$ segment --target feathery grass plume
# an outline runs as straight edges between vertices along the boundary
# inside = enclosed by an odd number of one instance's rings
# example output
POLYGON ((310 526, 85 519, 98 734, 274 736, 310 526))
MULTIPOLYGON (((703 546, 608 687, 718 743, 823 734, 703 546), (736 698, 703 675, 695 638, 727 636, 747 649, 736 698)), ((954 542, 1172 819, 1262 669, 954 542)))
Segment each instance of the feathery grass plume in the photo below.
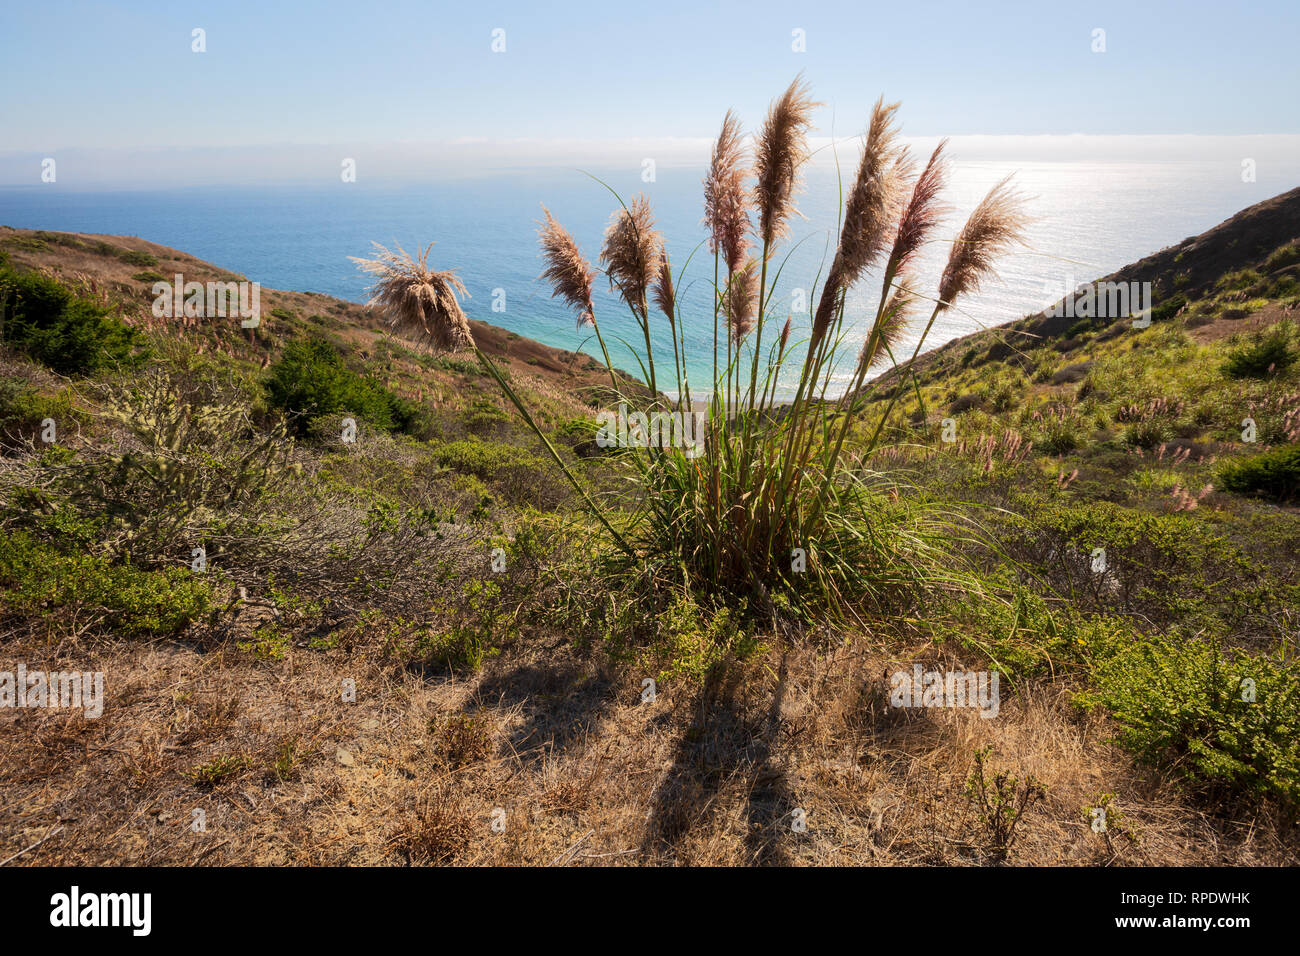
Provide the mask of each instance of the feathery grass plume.
POLYGON ((805 136, 811 124, 810 114, 817 105, 810 97, 801 74, 770 107, 756 145, 754 165, 755 176, 754 197, 759 213, 759 235, 768 248, 787 233, 789 215, 794 211, 794 196, 798 183, 799 167, 806 157, 805 136))
POLYGON ((733 276, 725 291, 725 310, 733 342, 739 344, 753 328, 760 278, 756 261, 751 257, 733 276))
POLYGON ((616 287, 627 304, 644 321, 647 317, 647 294, 656 277, 659 268, 662 239, 655 230, 650 204, 643 194, 633 199, 630 206, 618 210, 612 217, 605 234, 605 239, 600 259, 606 270, 612 287, 616 287))
POLYGON ((947 309, 958 296, 978 288, 981 281, 994 271, 994 260, 1015 244, 1023 242, 1023 231, 1028 219, 1023 210, 1023 197, 1011 189, 1009 175, 995 185, 978 205, 954 241, 939 286, 940 310, 947 309))
POLYGON ((744 181, 748 171, 744 162, 741 126, 733 111, 728 110, 720 134, 714 145, 708 174, 704 182, 705 212, 704 222, 709 228, 709 250, 713 253, 721 253, 731 272, 739 269, 748 250, 750 225, 744 181))
POLYGON ((792 316, 788 315, 779 337, 778 356, 784 355, 789 339, 791 331, 792 316))
POLYGON ((896 275, 903 273, 911 259, 937 224, 946 208, 939 200, 939 194, 944 187, 947 175, 947 161, 944 153, 947 143, 945 138, 939 143, 915 182, 910 196, 903 208, 899 219, 889 263, 890 270, 896 275))
POLYGON ((541 277, 551 283, 554 297, 560 297, 578 312, 578 326, 591 322, 593 317, 592 291, 595 274, 586 258, 582 256, 576 241, 553 217, 549 210, 542 206, 546 219, 538 231, 546 265, 541 277))
POLYGON ((437 351, 455 351, 474 346, 469 321, 459 306, 458 295, 469 295, 454 270, 439 272, 428 268, 427 258, 433 242, 414 259, 399 245, 395 253, 375 241, 378 254, 372 259, 349 257, 364 271, 377 276, 367 306, 381 308, 391 329, 437 351))
POLYGON ((896 144, 897 132, 893 122, 899 103, 885 105, 882 97, 877 100, 869 123, 858 171, 848 199, 838 248, 814 318, 814 340, 824 335, 836 313, 840 294, 854 284, 883 252, 890 237, 890 224, 897 211, 898 193, 911 165, 905 150, 896 144))
POLYGON ((670 327, 675 329, 675 302, 676 298, 672 278, 668 254, 665 249, 661 253, 659 266, 653 290, 653 297, 656 305, 668 319, 670 327))
POLYGON ((859 355, 859 360, 864 368, 870 368, 880 357, 888 357, 901 341, 908 324, 913 316, 917 300, 915 294, 906 287, 904 277, 896 280, 895 286, 877 323, 875 334, 869 334, 859 355))
POLYGON ((882 253, 889 238, 890 215, 895 211, 898 183, 908 164, 904 151, 896 144, 898 132, 892 122, 900 103, 884 104, 883 97, 877 100, 868 129, 857 174, 846 204, 845 215, 837 257, 846 287, 854 283, 882 253))

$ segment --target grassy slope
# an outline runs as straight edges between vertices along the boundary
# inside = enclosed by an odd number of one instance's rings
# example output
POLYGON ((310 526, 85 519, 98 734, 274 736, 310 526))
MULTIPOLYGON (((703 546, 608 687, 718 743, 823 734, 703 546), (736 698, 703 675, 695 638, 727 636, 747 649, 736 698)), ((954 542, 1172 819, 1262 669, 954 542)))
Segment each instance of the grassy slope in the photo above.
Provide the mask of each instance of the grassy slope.
MULTIPOLYGON (((514 419, 492 391, 472 366, 420 356, 386 339, 360 308, 319 295, 262 290, 266 323, 251 343, 235 328, 153 329, 163 364, 232 376, 252 403, 263 368, 295 333, 318 330, 350 346, 349 362, 430 411, 422 434, 393 436, 364 429, 357 447, 306 441, 294 449, 305 490, 274 505, 309 529, 266 554, 216 550, 212 611, 175 635, 126 638, 119 618, 8 607, 0 662, 106 671, 110 703, 98 722, 60 711, 1 713, 5 806, 0 809, 0 856, 64 829, 21 862, 287 863, 414 862, 615 862, 976 863, 990 859, 989 835, 964 793, 975 748, 991 744, 999 763, 1044 783, 1048 797, 1020 824, 1014 858, 1025 863, 1296 863, 1294 828, 1270 806, 1208 804, 1169 774, 1151 772, 1110 741, 1118 728, 1102 709, 1079 711, 1071 678, 1042 669, 1043 635, 992 618, 884 626, 844 643, 802 639, 786 650, 777 642, 703 685, 667 680, 648 704, 639 695, 647 664, 574 648, 574 632, 553 613, 557 570, 580 563, 587 544, 566 495, 514 419), (1009 676, 999 720, 964 711, 901 712, 882 706, 885 673, 919 660, 930 666, 986 667, 991 654, 1009 676), (445 667, 439 643, 448 633, 482 640, 488 651, 480 671, 445 667), (1090 831, 1087 810, 1106 800, 1113 809, 1109 834, 1090 831), (505 547, 510 569, 500 578, 486 573, 492 547, 505 547), (483 448, 513 447, 531 458, 482 461, 483 448), (412 510, 437 514, 416 533, 403 523, 412 510), (206 810, 208 833, 190 831, 193 809, 206 810), (807 833, 790 829, 793 808, 807 811, 807 833), (491 830, 493 809, 506 810, 506 833, 491 830), (356 683, 356 703, 340 700, 341 681, 356 683)), ((1222 456, 1244 453, 1233 420, 1295 390, 1294 379, 1241 383, 1217 375, 1233 331, 1265 323, 1295 305, 1291 297, 1214 288, 1224 274, 1254 266, 1291 238, 1297 193, 1264 229, 1238 222, 1130 267, 1185 293, 1193 306, 1144 332, 1059 328, 1029 319, 1009 348, 1000 329, 942 348, 919 368, 925 411, 906 397, 904 438, 920 447, 875 462, 913 475, 920 494, 1006 506, 1054 529, 1045 515, 1100 502, 1187 521, 1185 532, 1222 531, 1279 582, 1295 581, 1295 510, 1211 491, 1190 511, 1171 512, 1173 484, 1200 492, 1222 456), (981 434, 1002 439, 1012 429, 1036 443, 1030 454, 978 448, 981 434), (1125 432, 1147 422, 1163 442, 1137 452, 1125 432), (1120 412, 1161 398, 1185 403, 1177 412, 1120 412), (960 444, 939 441, 941 418, 956 417, 960 444), (1227 320, 1242 292, 1249 314, 1227 320), (1186 446, 1187 462, 1165 461, 1186 446)), ((48 234, 3 230, 0 244, 19 265, 44 266, 134 315, 147 310, 148 271, 202 279, 221 271, 140 239, 80 236, 76 245, 48 234), (156 266, 127 263, 100 242, 153 255, 156 266)), ((479 344, 501 356, 550 426, 591 414, 574 393, 599 378, 594 363, 475 324, 479 344)), ((106 417, 90 383, 66 383, 12 356, 5 375, 45 396, 63 397, 80 430, 63 444, 83 459, 132 441, 106 417)), ((1138 596, 1075 592, 1077 609, 1115 619, 1170 617, 1155 628, 1213 624, 1204 607, 1137 606, 1138 596)), ((22 477, 40 453, 15 433, 5 470, 22 477)), ((1040 561, 1039 576, 1005 583, 1035 590, 1074 583, 1040 561)), ((1271 653, 1274 636, 1258 615, 1246 617, 1252 650, 1271 653)), ((1007 543, 1032 538, 992 519, 989 531, 1007 543)), ((1197 567, 1195 585, 1212 584, 1216 568, 1197 567)), ((698 639, 691 626, 669 623, 679 639, 698 639)))

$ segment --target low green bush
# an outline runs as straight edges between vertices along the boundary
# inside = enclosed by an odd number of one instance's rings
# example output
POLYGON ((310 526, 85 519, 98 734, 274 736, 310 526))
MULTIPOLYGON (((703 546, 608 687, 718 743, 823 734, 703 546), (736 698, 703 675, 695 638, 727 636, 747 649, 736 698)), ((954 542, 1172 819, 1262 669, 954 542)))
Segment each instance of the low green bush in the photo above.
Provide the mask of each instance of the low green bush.
POLYGON ((1022 554, 1045 575, 1057 593, 1070 598, 1080 609, 1137 616, 1156 627, 1177 624, 1218 632, 1257 630, 1266 617, 1277 581, 1232 543, 1191 513, 1149 512, 1105 500, 1079 504, 1058 503, 1034 510, 1016 523, 1023 538, 1007 541, 1013 553, 1022 554))
POLYGON ((39 434, 46 419, 53 419, 56 425, 56 435, 64 433, 85 420, 85 416, 73 407, 69 393, 65 390, 52 393, 40 390, 11 379, 0 380, 0 440, 34 438, 39 434))
POLYGON ((20 273, 0 264, 0 315, 3 342, 63 375, 89 374, 110 366, 135 364, 141 357, 139 334, 97 303, 79 297, 56 280, 34 272, 20 273))
POLYGON ((1300 498, 1300 444, 1291 444, 1249 458, 1229 459, 1221 464, 1219 470, 1219 482, 1223 489, 1240 494, 1256 494, 1279 501, 1294 501, 1300 498))
POLYGON ((5 614, 27 619, 74 619, 79 627, 96 618, 113 632, 134 636, 162 637, 177 633, 212 608, 212 595, 209 585, 186 566, 149 571, 124 563, 117 564, 75 548, 65 552, 22 531, 0 531, 0 606, 5 614))
POLYGON ((122 261, 128 264, 141 267, 152 267, 157 265, 158 261, 156 257, 148 252, 133 250, 126 250, 117 254, 122 261))
POLYGON ((547 466, 541 459, 524 449, 512 445, 483 442, 475 437, 443 444, 434 450, 434 457, 439 463, 463 474, 469 474, 488 482, 514 478, 525 478, 534 473, 544 471, 547 466))
POLYGON ((510 417, 496 405, 486 400, 477 399, 462 413, 461 421, 466 431, 478 435, 492 435, 499 434, 505 430, 511 421, 510 417))
POLYGON ((278 361, 272 365, 266 389, 270 404, 295 416, 295 428, 299 434, 305 434, 310 419, 324 415, 346 412, 360 417, 380 429, 392 431, 413 431, 421 420, 420 410, 412 403, 393 394, 376 381, 347 367, 338 352, 328 340, 318 335, 289 343, 278 361))
POLYGON ((1119 742, 1148 763, 1170 769, 1213 790, 1271 796, 1290 803, 1300 801, 1300 676, 1294 667, 1240 652, 1224 652, 1208 642, 1156 637, 1132 643, 1111 658, 1099 662, 1095 674, 1097 689, 1079 698, 1084 705, 1103 704, 1124 727, 1119 742))
POLYGON ((1266 333, 1255 335, 1249 343, 1231 352, 1223 366, 1224 373, 1232 378, 1252 378, 1259 379, 1285 372, 1296 360, 1300 353, 1291 343, 1292 335, 1289 323, 1280 322, 1266 333))

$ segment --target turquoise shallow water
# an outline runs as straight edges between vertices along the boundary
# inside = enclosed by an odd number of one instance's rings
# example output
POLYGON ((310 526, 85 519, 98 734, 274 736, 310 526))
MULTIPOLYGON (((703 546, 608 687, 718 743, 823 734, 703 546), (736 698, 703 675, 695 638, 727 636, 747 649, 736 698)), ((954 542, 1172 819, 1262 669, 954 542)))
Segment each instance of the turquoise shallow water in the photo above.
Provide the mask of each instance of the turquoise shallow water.
MULTIPOLYGON (((56 185, 0 189, 0 223, 16 227, 135 235, 180 249, 276 288, 315 291, 364 302, 367 282, 347 257, 368 254, 372 240, 414 248, 436 240, 430 264, 457 269, 470 293, 466 313, 548 344, 598 354, 598 345, 537 279, 540 268, 535 232, 542 202, 576 235, 589 259, 596 260, 603 228, 616 201, 607 189, 579 171, 547 168, 407 185, 356 182, 334 186, 216 187, 143 191, 80 191, 56 185)), ((999 279, 966 301, 932 332, 928 345, 1018 318, 1061 296, 1067 281, 1086 281, 1209 228, 1244 207, 1297 185, 1300 167, 1273 171, 1256 183, 1242 184, 1236 166, 1226 163, 1020 163, 1010 162, 957 163, 948 196, 954 211, 941 237, 948 240, 988 186, 1014 171, 1034 216, 1028 247, 1003 261, 999 279)), ((645 190, 666 233, 675 271, 693 259, 679 283, 691 378, 697 389, 709 379, 712 334, 712 260, 702 243, 700 168, 659 168, 655 183, 643 184, 635 173, 592 170, 626 197, 645 190)), ((833 249, 838 199, 834 169, 810 170, 790 240, 775 260, 783 270, 773 300, 777 326, 791 313, 797 330, 808 317, 796 311, 833 249)), ((634 372, 639 367, 624 343, 638 341, 641 334, 600 276, 597 308, 615 364, 634 372)), ((880 293, 869 277, 848 298, 848 320, 860 330, 880 293)), ((948 245, 938 241, 925 249, 920 266, 923 288, 933 291, 948 245)), ((673 360, 665 321, 655 335, 660 377, 673 360)))

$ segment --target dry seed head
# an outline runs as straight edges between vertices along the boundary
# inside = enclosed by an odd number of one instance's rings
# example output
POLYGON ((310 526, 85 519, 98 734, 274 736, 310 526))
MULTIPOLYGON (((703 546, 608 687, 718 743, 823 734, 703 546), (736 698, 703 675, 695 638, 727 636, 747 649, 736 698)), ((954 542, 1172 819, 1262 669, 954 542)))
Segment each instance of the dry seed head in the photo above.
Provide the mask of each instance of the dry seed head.
POLYGON ((661 254, 660 263, 653 291, 653 295, 656 306, 660 309, 667 318, 671 327, 675 327, 675 290, 673 284, 670 263, 665 249, 661 254))
POLYGON ((901 185, 911 166, 905 150, 896 144, 897 132, 892 122, 899 103, 884 105, 882 96, 875 105, 865 138, 863 153, 847 203, 840 242, 814 317, 813 337, 817 341, 826 333, 835 317, 842 294, 862 276, 881 254, 889 241, 892 221, 899 211, 897 207, 901 185))
POLYGON ((732 275, 724 295, 724 306, 733 342, 739 344, 752 329, 754 324, 760 276, 756 261, 751 258, 741 268, 732 275))
POLYGON ((413 260, 399 245, 395 253, 378 243, 373 243, 378 253, 371 259, 349 257, 364 271, 376 276, 367 306, 380 308, 392 330, 436 351, 454 351, 474 346, 468 319, 459 306, 458 295, 469 295, 454 271, 439 272, 428 268, 427 258, 433 242, 413 260))
POLYGON ((902 274, 909 262, 936 226, 945 209, 938 199, 947 177, 947 163, 944 153, 947 143, 946 139, 939 143, 914 184, 910 195, 903 207, 898 222, 890 262, 895 274, 902 274))
POLYGON ((538 232, 546 267, 541 277, 551 283, 553 297, 560 297, 578 312, 578 325, 592 321, 592 291, 595 274, 588 261, 582 256, 576 241, 553 217, 543 205, 545 220, 538 232))
POLYGON ((888 240, 891 214, 897 214, 896 203, 903 154, 896 144, 897 132, 893 125, 893 118, 899 104, 884 105, 882 97, 876 103, 866 136, 863 154, 855 181, 846 204, 845 217, 837 257, 846 287, 852 284, 882 253, 888 240))
POLYGON ((751 225, 746 204, 746 193, 744 181, 748 173, 744 160, 741 126, 734 113, 728 110, 721 131, 713 149, 709 172, 704 182, 705 212, 704 221, 709 230, 709 252, 721 253, 731 272, 741 267, 750 243, 748 237, 751 225))
POLYGON ((771 106, 757 141, 754 166, 756 179, 754 197, 758 212, 760 237, 769 248, 787 233, 789 216, 795 211, 794 197, 798 184, 799 167, 806 158, 806 133, 811 124, 811 112, 818 104, 811 100, 804 79, 800 75, 771 106))
POLYGON ((859 358, 868 368, 880 358, 892 353, 901 341, 915 310, 916 296, 906 285, 907 277, 899 277, 895 282, 895 286, 877 323, 875 333, 868 336, 859 358), (872 352, 866 354, 869 345, 872 352))
POLYGON ((663 241, 654 228, 654 221, 648 200, 642 195, 633 199, 630 205, 617 211, 612 217, 605 234, 605 240, 600 259, 610 279, 611 287, 616 287, 629 306, 644 319, 646 315, 647 294, 658 273, 663 241))
POLYGON ((953 243, 939 286, 940 309, 946 309, 963 293, 977 289, 984 278, 993 273, 995 259, 1015 244, 1023 242, 1023 233, 1027 220, 1023 210, 1023 198, 1011 189, 1009 176, 995 185, 978 205, 953 243))

